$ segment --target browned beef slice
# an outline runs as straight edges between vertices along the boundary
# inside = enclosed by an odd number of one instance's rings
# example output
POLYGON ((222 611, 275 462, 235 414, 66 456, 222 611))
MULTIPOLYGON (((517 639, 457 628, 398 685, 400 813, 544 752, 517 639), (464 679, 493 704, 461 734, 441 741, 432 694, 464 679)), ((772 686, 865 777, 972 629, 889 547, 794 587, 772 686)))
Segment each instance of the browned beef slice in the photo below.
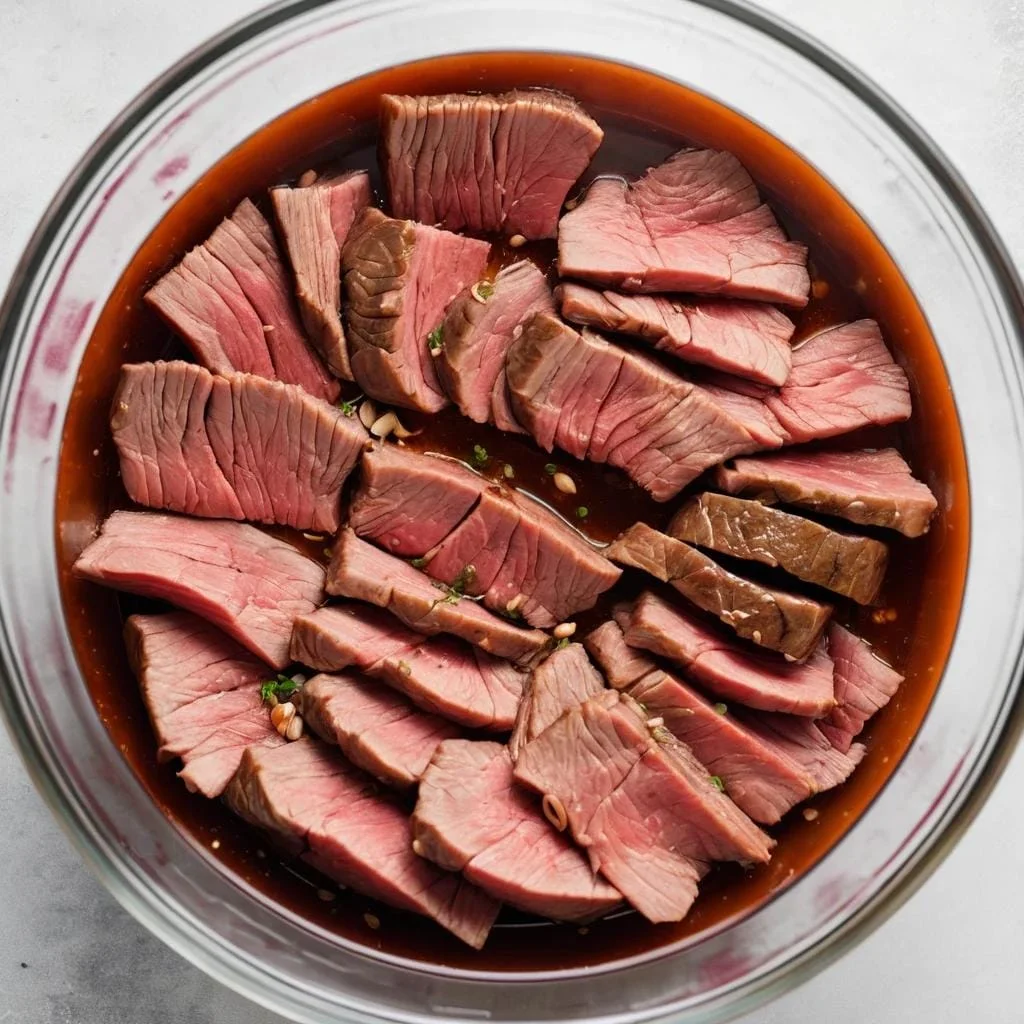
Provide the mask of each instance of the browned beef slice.
POLYGON ((162 762, 177 757, 183 762, 179 776, 190 790, 211 798, 219 796, 237 768, 244 749, 250 745, 274 746, 284 742, 272 725, 260 696, 261 683, 273 674, 270 668, 225 634, 187 611, 162 614, 130 616, 125 625, 125 644, 159 745, 158 756, 162 762))
POLYGON ((104 522, 100 535, 79 556, 74 565, 75 575, 113 588, 168 601, 210 621, 276 669, 290 664, 289 646, 294 618, 310 612, 323 601, 325 569, 289 544, 246 524, 145 512, 116 511, 104 522))
POLYGON ((244 372, 299 385, 313 395, 334 402, 341 388, 306 340, 291 294, 291 286, 270 225, 248 198, 215 231, 204 244, 193 249, 146 293, 145 298, 182 336, 202 364, 217 373, 244 372))
POLYGON ((422 779, 412 822, 417 852, 443 867, 456 871, 497 899, 530 913, 562 921, 588 921, 601 916, 622 903, 622 897, 611 885, 595 876, 584 854, 544 820, 538 801, 515 785, 509 749, 500 744, 450 739, 439 746, 422 779))
POLYGON ((807 658, 817 648, 833 607, 796 594, 766 587, 733 574, 697 550, 642 523, 637 523, 619 536, 606 551, 607 556, 617 562, 640 569, 673 586, 698 607, 716 616, 745 638, 799 660, 807 658))
POLYGON ((333 532, 340 526, 340 491, 369 436, 358 420, 345 417, 337 407, 314 397, 298 387, 246 374, 215 376, 198 365, 177 361, 123 365, 111 415, 111 429, 120 457, 121 476, 129 495, 137 504, 211 518, 242 519, 286 525, 299 529, 333 532))
POLYGON ((499 657, 525 664, 533 660, 548 644, 548 636, 539 630, 524 628, 495 615, 478 602, 461 596, 458 591, 440 586, 417 568, 361 539, 350 529, 345 529, 336 538, 327 579, 327 591, 332 594, 365 601, 386 609, 412 628, 424 634, 451 633, 499 657))
POLYGON ((396 214, 450 229, 521 234, 529 238, 553 238, 556 233, 559 213, 568 191, 584 171, 602 141, 603 130, 572 98, 550 90, 532 89, 498 95, 383 96, 382 100, 381 143, 391 203, 396 214))
POLYGON ((781 386, 789 376, 792 359, 790 340, 794 332, 794 323, 775 307, 765 303, 659 295, 630 295, 596 289, 572 282, 560 284, 554 292, 563 316, 572 322, 629 335, 644 341, 654 348, 686 362, 702 365, 767 385, 781 386))
POLYGON ((370 204, 372 199, 369 177, 366 171, 353 171, 338 176, 318 179, 310 186, 290 188, 282 187, 271 189, 270 195, 286 252, 292 268, 300 313, 309 337, 332 373, 348 380, 353 379, 340 314, 341 250, 357 215, 370 204))
POLYGON ((715 483, 729 493, 745 495, 762 502, 792 505, 843 518, 856 523, 889 527, 913 538, 926 533, 937 506, 935 497, 926 485, 914 479, 909 466, 894 448, 879 450, 790 452, 738 459, 716 470, 715 483))
POLYGON ((707 397, 703 390, 674 375, 646 357, 614 345, 587 329, 581 334, 551 315, 536 314, 526 322, 523 333, 511 346, 507 363, 508 384, 515 416, 547 452, 556 445, 574 456, 617 466, 660 501, 668 500, 708 467, 758 446, 744 426, 707 397))
POLYGON ((654 922, 680 920, 695 899, 698 880, 713 860, 768 861, 773 843, 714 783, 686 746, 664 731, 656 740, 637 704, 609 690, 566 713, 521 752, 514 772, 517 780, 554 800, 564 810, 572 836, 586 848, 593 868, 603 874, 640 912, 654 922))
POLYGON ((804 663, 791 662, 776 653, 752 649, 716 628, 680 603, 672 603, 647 590, 628 608, 616 613, 627 643, 678 663, 693 679, 718 696, 756 709, 816 717, 827 715, 836 705, 833 678, 833 663, 823 641, 804 663))
POLYGON ((410 221, 389 218, 376 208, 367 208, 356 221, 342 251, 342 263, 348 348, 353 376, 366 394, 393 404, 429 412, 437 411, 449 402, 440 387, 428 336, 440 325, 448 304, 465 287, 480 279, 486 269, 490 246, 485 242, 410 221))
POLYGON ((304 739, 272 749, 248 748, 224 796, 231 808, 244 819, 292 842, 315 867, 342 884, 398 908, 427 916, 476 949, 483 945, 500 907, 494 900, 458 876, 438 869, 413 853, 410 822, 404 811, 385 794, 378 794, 371 778, 348 764, 340 754, 312 739, 304 739))
POLYGON ((324 740, 338 745, 349 760, 386 784, 403 789, 412 787, 418 782, 440 742, 459 735, 459 729, 450 722, 420 710, 395 690, 353 671, 334 674, 320 673, 302 686, 301 693, 301 713, 306 724, 324 740))
POLYGON ((810 297, 806 246, 787 240, 770 209, 762 204, 752 179, 733 154, 711 150, 682 150, 632 184, 609 178, 593 181, 579 207, 564 216, 558 227, 560 273, 628 292, 696 292, 804 306, 810 297))
POLYGON ((474 286, 463 290, 449 307, 442 326, 441 349, 435 364, 444 390, 463 414, 478 423, 493 422, 499 429, 520 433, 524 430, 513 417, 507 391, 505 362, 508 349, 522 328, 523 321, 535 312, 554 312, 551 290, 544 275, 531 261, 523 260, 502 269, 484 291, 474 286))
POLYGON ((871 538, 842 533, 810 520, 757 502, 706 491, 687 500, 672 519, 667 531, 673 537, 714 551, 780 568, 801 580, 821 586, 866 605, 873 602, 883 582, 888 562, 888 550, 884 544, 871 538))

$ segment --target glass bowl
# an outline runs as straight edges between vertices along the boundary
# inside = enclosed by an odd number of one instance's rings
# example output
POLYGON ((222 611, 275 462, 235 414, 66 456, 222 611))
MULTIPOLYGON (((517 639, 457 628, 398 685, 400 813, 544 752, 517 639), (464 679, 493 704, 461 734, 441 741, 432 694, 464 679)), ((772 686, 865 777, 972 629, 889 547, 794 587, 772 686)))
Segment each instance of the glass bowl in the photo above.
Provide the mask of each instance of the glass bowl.
MULTIPOLYGON (((854 70, 780 21, 729 0, 437 0, 428 4, 387 0, 297 1, 275 6, 210 41, 161 78, 121 114, 82 161, 51 205, 16 271, 0 317, 0 644, 4 717, 36 783, 86 859, 118 899, 161 938, 213 976, 281 1014, 303 1021, 515 1020, 716 1021, 736 1016, 825 966, 892 912, 947 853, 990 791, 1020 731, 1024 563, 1024 474, 1022 468, 1021 288, 998 240, 966 187, 906 115, 854 70), (343 82, 395 65, 445 54, 511 50, 572 53, 633 65, 701 92, 753 121, 812 164, 854 207, 895 260, 925 315, 947 371, 963 434, 971 492, 970 557, 960 621, 940 687, 907 754, 856 825, 809 871, 746 918, 686 941, 590 969, 493 973, 437 967, 387 955, 325 932, 263 899, 166 818, 121 757, 95 711, 68 636, 58 588, 58 542, 53 526, 61 429, 92 328, 134 253, 173 203, 212 166, 269 121, 343 82)), ((65 522, 60 541, 73 543, 92 523, 65 522)))

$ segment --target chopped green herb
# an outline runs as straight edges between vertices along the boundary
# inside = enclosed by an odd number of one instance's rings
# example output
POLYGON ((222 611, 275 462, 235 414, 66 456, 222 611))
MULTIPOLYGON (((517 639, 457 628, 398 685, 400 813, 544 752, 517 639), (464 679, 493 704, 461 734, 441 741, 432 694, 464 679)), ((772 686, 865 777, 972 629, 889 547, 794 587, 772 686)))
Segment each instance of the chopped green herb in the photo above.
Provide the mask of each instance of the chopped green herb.
POLYGON ((474 565, 466 565, 459 573, 451 585, 435 581, 434 586, 446 595, 436 603, 457 604, 465 595, 465 591, 475 578, 476 570, 474 565))
POLYGON ((410 562, 411 566, 415 568, 420 569, 424 568, 427 563, 427 559, 424 557, 413 558, 410 562))
POLYGON ((494 292, 494 285, 488 281, 479 281, 476 287, 478 295, 485 300, 490 298, 494 292))
POLYGON ((506 607, 500 614, 502 614, 507 618, 513 621, 522 621, 523 618, 521 613, 518 608, 512 608, 510 609, 506 607))
POLYGON ((567 636, 557 641, 555 645, 555 650, 563 649, 570 645, 570 640, 567 636))
POLYGON ((490 458, 485 448, 478 444, 473 446, 470 460, 473 465, 478 468, 484 468, 488 463, 490 458))
POLYGON ((557 466, 551 463, 547 463, 544 468, 545 472, 549 475, 554 475, 557 471, 557 466))
POLYGON ((356 413, 358 408, 358 404, 364 396, 361 394, 350 400, 344 400, 339 403, 339 407, 345 417, 352 418, 356 413))
POLYGON ((585 506, 581 506, 576 509, 576 514, 579 519, 586 519, 589 514, 589 508, 585 506))
POLYGON ((512 479, 515 475, 515 471, 514 467, 510 463, 505 463, 503 470, 503 474, 506 479, 512 479))
POLYGON ((458 590, 460 593, 464 593, 467 587, 475 580, 476 570, 474 565, 468 564, 460 571, 452 585, 453 588, 458 590))
POLYGON ((720 702, 714 704, 713 709, 715 713, 721 715, 725 715, 728 709, 726 704, 720 702))
POLYGON ((299 684, 289 677, 279 674, 276 679, 265 681, 260 688, 260 694, 262 702, 266 702, 272 697, 279 700, 289 697, 299 689, 299 684))
POLYGON ((330 547, 326 547, 323 549, 323 553, 329 560, 333 558, 333 549, 330 547))
POLYGON ((710 777, 711 784, 718 790, 721 792, 725 792, 725 784, 721 777, 714 775, 710 777))
POLYGON ((442 337, 442 326, 440 325, 428 334, 427 339, 428 346, 431 352, 439 352, 443 346, 442 337))

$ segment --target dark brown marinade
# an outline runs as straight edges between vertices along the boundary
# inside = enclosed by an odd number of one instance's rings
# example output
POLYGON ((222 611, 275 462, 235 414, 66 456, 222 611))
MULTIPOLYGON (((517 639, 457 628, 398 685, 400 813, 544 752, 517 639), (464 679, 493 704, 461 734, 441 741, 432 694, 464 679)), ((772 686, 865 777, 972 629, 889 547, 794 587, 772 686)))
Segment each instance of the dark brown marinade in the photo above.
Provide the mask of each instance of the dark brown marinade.
MULTIPOLYGON (((592 965, 669 944, 748 912, 808 869, 856 820, 900 761, 925 713, 944 667, 958 617, 967 559, 968 490, 957 418, 942 364, 919 308, 894 264, 859 217, 808 164, 762 130, 705 97, 635 69, 567 56, 511 53, 461 56, 404 66, 338 88, 278 118, 235 150, 179 200, 139 250, 108 302, 87 351, 65 424, 56 513, 65 612, 83 673, 110 736, 153 797, 180 828, 217 855, 224 866, 278 903, 337 933, 396 955, 480 970, 532 970, 592 965), (507 916, 481 953, 474 953, 428 922, 381 907, 349 891, 324 902, 316 890, 333 888, 313 872, 278 860, 265 837, 238 822, 219 804, 188 793, 175 777, 173 765, 156 765, 154 740, 121 644, 122 616, 154 605, 80 583, 69 576, 70 564, 110 509, 126 505, 106 418, 121 362, 184 354, 184 348, 142 303, 143 291, 248 194, 264 205, 267 186, 292 180, 305 170, 370 167, 379 188, 374 146, 378 97, 385 92, 497 91, 530 84, 562 88, 582 101, 605 127, 606 140, 590 172, 638 174, 686 142, 730 149, 748 168, 792 235, 809 243, 816 296, 797 317, 798 337, 858 316, 874 316, 912 381, 915 417, 905 427, 841 439, 841 445, 895 444, 937 495, 940 508, 930 533, 918 541, 887 534, 892 558, 879 609, 860 610, 842 602, 837 613, 906 675, 906 684, 865 734, 870 753, 848 784, 811 802, 818 816, 808 822, 798 810, 772 832, 780 842, 770 865, 748 872, 727 864, 711 872, 691 913, 680 925, 652 927, 632 913, 577 929, 507 916), (362 916, 371 909, 381 926, 372 930, 362 916)), ((669 514, 613 470, 538 451, 531 443, 476 426, 448 410, 432 418, 402 417, 422 432, 410 444, 467 459, 475 444, 487 449, 486 474, 503 475, 505 463, 515 468, 512 482, 549 502, 598 542, 638 519, 660 526, 669 514), (572 498, 555 490, 545 466, 551 462, 572 473, 579 490, 572 498)), ((550 267, 554 243, 533 243, 515 252, 550 267)), ((330 542, 295 538, 316 556, 330 542)), ((500 249, 495 265, 511 260, 511 250, 500 249)))

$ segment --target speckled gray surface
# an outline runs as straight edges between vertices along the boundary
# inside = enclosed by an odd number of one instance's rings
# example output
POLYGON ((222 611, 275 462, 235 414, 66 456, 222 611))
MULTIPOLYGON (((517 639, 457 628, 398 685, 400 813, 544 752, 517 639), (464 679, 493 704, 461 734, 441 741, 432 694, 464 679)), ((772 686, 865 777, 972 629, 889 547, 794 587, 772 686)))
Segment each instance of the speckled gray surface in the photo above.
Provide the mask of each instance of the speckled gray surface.
MULTIPOLYGON (((35 793, 5 734, 0 733, 0 860, 6 867, 0 898, 0 1024, 271 1024, 280 1020, 212 981, 161 944, 117 906, 83 866, 35 793)), ((1024 757, 1019 753, 972 830, 945 864, 901 912, 854 952, 808 984, 750 1017, 743 1024, 890 1024, 1018 1024, 1024 1011, 1024 823, 1019 796, 1024 789, 1024 757)), ((4 157, 0 180, 0 282, 5 282, 39 214, 75 160, 121 106, 168 64, 209 35, 255 7, 245 0, 215 0, 169 4, 161 0, 0 0, 0 128, 4 157)), ((1024 6, 1011 0, 764 0, 762 4, 804 27, 873 75, 942 144, 988 209, 1020 264, 1024 254, 1024 6)))

